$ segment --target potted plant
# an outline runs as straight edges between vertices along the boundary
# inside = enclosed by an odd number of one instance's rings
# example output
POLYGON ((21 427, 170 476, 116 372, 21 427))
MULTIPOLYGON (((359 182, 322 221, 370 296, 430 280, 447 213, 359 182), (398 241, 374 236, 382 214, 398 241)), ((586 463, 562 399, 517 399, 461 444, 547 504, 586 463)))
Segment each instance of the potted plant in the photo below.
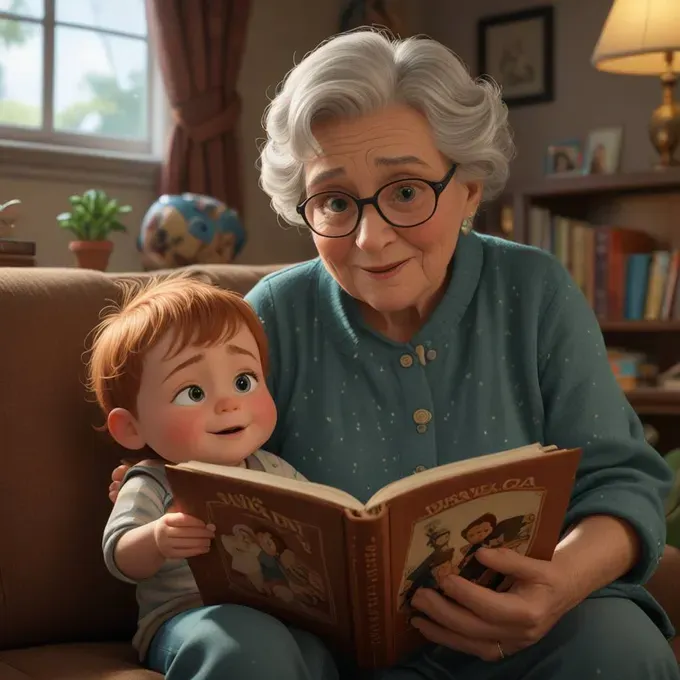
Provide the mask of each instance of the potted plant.
POLYGON ((132 209, 130 205, 121 205, 114 199, 110 199, 104 191, 91 189, 80 195, 73 195, 68 198, 72 209, 57 216, 57 223, 61 228, 71 231, 76 238, 69 244, 69 249, 74 253, 79 267, 106 271, 113 244, 109 237, 112 232, 127 232, 126 227, 118 220, 121 215, 129 213, 132 209))

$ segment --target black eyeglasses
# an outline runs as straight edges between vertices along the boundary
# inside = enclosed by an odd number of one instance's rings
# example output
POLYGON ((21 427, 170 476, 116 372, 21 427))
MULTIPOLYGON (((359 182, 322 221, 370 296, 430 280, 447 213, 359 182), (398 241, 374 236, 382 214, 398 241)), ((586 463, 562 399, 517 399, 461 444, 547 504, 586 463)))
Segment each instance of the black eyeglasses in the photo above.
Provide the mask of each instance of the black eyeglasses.
POLYGON ((439 197, 451 180, 458 166, 454 163, 445 176, 439 181, 435 182, 417 178, 400 179, 389 183, 377 190, 373 196, 366 198, 357 198, 347 193, 339 191, 331 191, 321 192, 311 196, 295 208, 312 231, 321 236, 329 238, 338 238, 348 236, 357 229, 365 206, 372 204, 382 219, 395 228, 410 228, 422 224, 431 218, 437 210, 439 197))

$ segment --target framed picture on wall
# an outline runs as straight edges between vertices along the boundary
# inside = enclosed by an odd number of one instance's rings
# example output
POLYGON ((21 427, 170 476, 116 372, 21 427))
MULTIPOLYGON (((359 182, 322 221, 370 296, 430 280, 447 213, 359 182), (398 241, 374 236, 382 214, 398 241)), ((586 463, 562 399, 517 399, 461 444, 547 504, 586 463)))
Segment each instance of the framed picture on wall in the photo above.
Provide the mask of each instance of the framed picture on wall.
POLYGON ((553 5, 529 9, 513 13, 481 18, 478 24, 478 65, 479 75, 492 77, 501 86, 504 100, 509 107, 553 101, 554 94, 554 40, 553 5))

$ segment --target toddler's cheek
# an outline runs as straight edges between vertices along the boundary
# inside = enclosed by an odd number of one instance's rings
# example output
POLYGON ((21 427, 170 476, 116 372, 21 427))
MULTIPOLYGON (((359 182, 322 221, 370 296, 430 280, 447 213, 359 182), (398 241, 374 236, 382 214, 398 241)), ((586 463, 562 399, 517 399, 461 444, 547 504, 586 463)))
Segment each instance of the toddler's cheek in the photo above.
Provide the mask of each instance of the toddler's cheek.
POLYGON ((248 408, 250 410, 253 420, 262 426, 269 426, 274 424, 277 418, 276 406, 270 394, 263 390, 255 393, 249 401, 248 408))
POLYGON ((194 414, 188 413, 182 413, 166 421, 161 435, 164 445, 171 450, 182 447, 187 451, 191 450, 195 444, 199 434, 205 434, 204 428, 201 428, 194 414))

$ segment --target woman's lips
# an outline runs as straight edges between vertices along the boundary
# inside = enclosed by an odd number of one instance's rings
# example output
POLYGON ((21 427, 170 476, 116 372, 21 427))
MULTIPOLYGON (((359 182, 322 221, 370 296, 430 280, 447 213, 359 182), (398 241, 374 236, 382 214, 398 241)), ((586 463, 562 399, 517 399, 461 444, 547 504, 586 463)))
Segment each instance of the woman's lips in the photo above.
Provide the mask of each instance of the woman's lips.
POLYGON ((404 265, 408 263, 408 259, 378 267, 362 268, 367 275, 375 279, 385 279, 393 277, 403 269, 404 265))

